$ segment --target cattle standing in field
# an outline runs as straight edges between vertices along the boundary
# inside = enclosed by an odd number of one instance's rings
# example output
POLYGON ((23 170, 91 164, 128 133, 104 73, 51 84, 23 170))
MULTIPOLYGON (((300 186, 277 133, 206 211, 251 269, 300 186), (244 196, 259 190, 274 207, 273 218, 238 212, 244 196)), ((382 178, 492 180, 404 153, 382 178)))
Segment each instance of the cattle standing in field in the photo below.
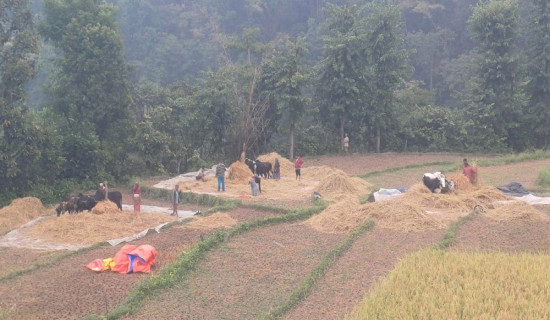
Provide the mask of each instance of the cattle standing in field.
POLYGON ((423 182, 426 187, 433 193, 445 193, 454 191, 454 182, 446 180, 445 176, 440 172, 432 173, 425 173, 423 177, 423 182))
POLYGON ((261 177, 267 178, 271 178, 272 176, 272 164, 269 162, 262 162, 258 160, 252 160, 247 158, 246 160, 245 158, 245 164, 251 169, 252 173, 261 177))
MULTIPOLYGON (((109 191, 107 195, 107 198, 111 201, 116 204, 118 208, 122 211, 122 196, 121 192, 117 191, 109 191)), ((94 198, 97 202, 106 200, 105 199, 105 193, 104 193, 99 190, 97 190, 95 195, 94 198)))
POLYGON ((68 201, 62 201, 58 206, 56 209, 57 215, 58 216, 67 212, 70 214, 74 213, 72 212, 77 212, 77 203, 80 197, 76 196, 72 196, 68 201))
POLYGON ((93 207, 97 204, 97 201, 92 197, 80 194, 76 203, 76 212, 81 212, 85 210, 91 211, 93 207))

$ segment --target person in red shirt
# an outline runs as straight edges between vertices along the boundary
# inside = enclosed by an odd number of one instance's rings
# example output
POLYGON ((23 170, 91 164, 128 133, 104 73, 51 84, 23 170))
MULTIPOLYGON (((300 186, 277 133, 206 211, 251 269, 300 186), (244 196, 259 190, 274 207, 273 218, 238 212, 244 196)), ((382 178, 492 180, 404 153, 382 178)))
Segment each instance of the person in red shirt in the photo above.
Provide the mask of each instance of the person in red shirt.
POLYGON ((475 173, 476 175, 475 168, 471 166, 470 166, 466 158, 464 158, 463 161, 463 174, 467 177, 470 182, 470 183, 474 184, 475 182, 475 173))
POLYGON ((299 156, 297 156, 295 163, 296 180, 300 180, 301 178, 301 168, 304 162, 302 158, 299 156))

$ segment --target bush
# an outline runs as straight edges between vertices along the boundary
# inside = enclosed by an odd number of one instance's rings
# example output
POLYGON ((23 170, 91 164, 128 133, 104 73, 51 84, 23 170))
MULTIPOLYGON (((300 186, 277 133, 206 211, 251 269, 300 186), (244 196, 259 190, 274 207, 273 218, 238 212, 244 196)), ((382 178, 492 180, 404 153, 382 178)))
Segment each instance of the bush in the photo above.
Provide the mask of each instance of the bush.
POLYGON ((542 168, 539 172, 536 179, 536 185, 542 187, 550 187, 550 166, 549 166, 542 168))

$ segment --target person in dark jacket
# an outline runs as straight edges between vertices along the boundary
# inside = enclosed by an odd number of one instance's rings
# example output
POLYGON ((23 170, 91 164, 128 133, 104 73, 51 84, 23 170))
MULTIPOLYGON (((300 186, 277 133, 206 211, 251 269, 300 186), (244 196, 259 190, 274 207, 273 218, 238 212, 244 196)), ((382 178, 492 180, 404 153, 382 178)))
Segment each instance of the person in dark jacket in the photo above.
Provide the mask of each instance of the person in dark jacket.
POLYGON ((216 175, 218 179, 218 187, 217 191, 220 192, 220 186, 221 186, 223 191, 225 191, 225 176, 226 168, 223 163, 220 162, 216 167, 216 175))

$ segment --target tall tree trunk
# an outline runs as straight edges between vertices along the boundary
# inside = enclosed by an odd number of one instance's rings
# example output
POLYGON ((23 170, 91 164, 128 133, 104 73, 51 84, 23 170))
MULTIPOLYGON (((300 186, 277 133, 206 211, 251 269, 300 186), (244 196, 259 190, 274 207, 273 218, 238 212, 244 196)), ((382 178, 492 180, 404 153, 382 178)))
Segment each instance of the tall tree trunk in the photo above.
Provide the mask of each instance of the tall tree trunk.
POLYGON ((246 142, 243 142, 241 157, 241 161, 244 163, 245 162, 247 147, 246 142))
POLYGON ((380 146, 381 134, 381 130, 378 126, 376 134, 376 153, 380 153, 380 146))
POLYGON ((294 136, 295 124, 292 122, 290 126, 290 153, 289 151, 291 162, 294 158, 294 136))

